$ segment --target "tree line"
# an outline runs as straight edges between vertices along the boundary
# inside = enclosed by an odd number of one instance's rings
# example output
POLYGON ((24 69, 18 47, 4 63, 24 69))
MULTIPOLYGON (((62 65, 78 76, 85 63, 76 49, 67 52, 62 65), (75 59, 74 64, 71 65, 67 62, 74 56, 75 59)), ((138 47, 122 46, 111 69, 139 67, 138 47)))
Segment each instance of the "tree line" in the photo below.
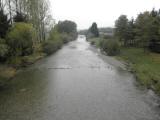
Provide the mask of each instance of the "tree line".
POLYGON ((87 38, 90 38, 99 37, 99 32, 98 27, 96 22, 93 22, 91 26, 90 25, 89 29, 84 30, 80 30, 79 33, 79 34, 83 34, 86 35, 87 38))
POLYGON ((7 24, 12 25, 13 25, 14 22, 19 22, 32 23, 34 28, 35 28, 37 36, 37 42, 38 40, 40 41, 45 40, 46 36, 45 30, 46 30, 48 25, 52 22, 54 21, 49 13, 49 1, 47 0, 0 0, 0 7, 1 17, 5 17, 4 21, 2 22, 6 24, 5 27, 1 27, 2 30, 0 31, 4 31, 4 34, 1 35, 2 39, 5 35, 5 31, 7 31, 7 25, 7 24), (6 18, 7 15, 7 20, 6 18), (6 30, 3 30, 4 29, 6 30))
POLYGON ((65 21, 60 21, 57 25, 55 22, 50 13, 50 11, 49 0, 0 0, 0 61, 6 61, 6 60, 10 62, 14 61, 14 59, 18 57, 31 55, 36 51, 40 52, 39 51, 43 52, 47 54, 50 54, 54 52, 58 49, 59 49, 61 45, 70 41, 71 40, 75 39, 77 36, 77 26, 75 22, 67 20, 65 21))
POLYGON ((67 20, 63 21, 59 21, 58 24, 55 25, 51 30, 49 34, 48 41, 45 41, 43 44, 43 48, 45 53, 49 55, 51 54, 60 48, 61 48, 62 45, 67 43, 71 41, 76 39, 78 34, 77 30, 77 26, 75 22, 67 20))
POLYGON ((160 52, 160 10, 156 11, 158 10, 153 9, 152 11, 146 11, 142 13, 139 14, 136 19, 133 19, 129 20, 126 15, 122 15, 116 20, 115 25, 115 36, 121 41, 122 45, 126 46, 143 47, 145 51, 146 50, 148 49, 155 52, 160 52))
MULTIPOLYGON (((135 47, 144 48, 144 52, 148 51, 156 52, 160 53, 160 10, 155 10, 154 8, 150 11, 141 12, 134 20, 134 18, 128 19, 126 15, 120 15, 120 16, 115 22, 115 28, 113 28, 113 36, 108 34, 109 35, 105 34, 102 35, 95 22, 92 25, 88 30, 82 31, 81 32, 81 33, 86 35, 88 39, 96 38, 100 37, 102 39, 99 39, 99 47, 108 53, 110 50, 113 55, 119 53, 120 49, 120 47, 135 47)), ((93 39, 92 44, 94 44, 96 40, 94 40, 93 39)))

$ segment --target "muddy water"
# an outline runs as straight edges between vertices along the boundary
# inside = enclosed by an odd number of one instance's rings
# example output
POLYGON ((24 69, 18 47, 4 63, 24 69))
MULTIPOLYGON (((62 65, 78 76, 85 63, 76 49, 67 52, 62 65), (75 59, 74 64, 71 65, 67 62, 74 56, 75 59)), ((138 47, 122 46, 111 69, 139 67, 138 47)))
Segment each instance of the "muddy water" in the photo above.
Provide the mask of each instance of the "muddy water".
POLYGON ((6 89, 0 91, 0 120, 160 120, 160 113, 159 100, 152 91, 146 91, 138 89, 135 85, 135 80, 133 75, 122 69, 123 65, 117 61, 111 58, 104 56, 99 53, 94 51, 92 47, 87 43, 84 36, 79 37, 76 41, 71 42, 65 46, 55 54, 51 56, 40 61, 34 65, 24 70, 17 75, 12 81, 10 86, 6 89))

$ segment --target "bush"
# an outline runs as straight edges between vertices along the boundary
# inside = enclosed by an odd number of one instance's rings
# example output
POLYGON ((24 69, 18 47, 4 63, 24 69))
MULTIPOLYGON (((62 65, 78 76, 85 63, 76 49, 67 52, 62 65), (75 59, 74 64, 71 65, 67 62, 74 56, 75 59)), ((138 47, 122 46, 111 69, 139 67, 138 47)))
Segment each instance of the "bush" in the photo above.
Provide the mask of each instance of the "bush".
POLYGON ((7 35, 7 43, 10 48, 10 54, 16 56, 14 55, 19 56, 23 56, 32 54, 33 50, 33 36, 34 30, 31 24, 23 23, 17 23, 14 25, 13 26, 10 31, 7 35))
POLYGON ((5 61, 8 55, 9 49, 8 45, 5 43, 5 40, 0 38, 0 61, 5 61))
POLYGON ((4 61, 7 57, 9 51, 9 47, 5 44, 0 44, 0 61, 4 61))
POLYGON ((64 33, 60 35, 63 42, 63 43, 67 43, 72 40, 71 39, 71 38, 68 34, 64 33))
POLYGON ((22 13, 17 12, 15 16, 13 18, 14 22, 23 22, 27 23, 28 22, 27 17, 28 16, 22 13))
MULTIPOLYGON (((47 41, 43 43, 42 48, 43 48, 43 52, 47 54, 48 55, 49 55, 55 52, 59 49, 60 49, 63 44, 66 43, 67 43, 72 40, 75 39, 76 35, 77 36, 76 32, 72 32, 72 29, 70 33, 68 30, 69 28, 68 24, 66 29, 66 23, 61 24, 60 22, 58 25, 53 28, 52 29, 50 32, 49 37, 47 41), (59 31, 62 26, 62 28, 63 28, 64 27, 66 31, 60 31, 59 31)), ((62 29, 61 29, 62 30, 64 30, 62 29)))
POLYGON ((73 32, 68 35, 70 36, 69 39, 71 41, 76 40, 78 36, 78 33, 77 32, 73 32))
POLYGON ((43 48, 43 52, 47 54, 48 55, 49 55, 55 52, 59 49, 60 49, 63 43, 62 37, 60 33, 58 32, 57 32, 56 28, 53 28, 50 33, 49 38, 48 40, 43 43, 42 48, 43 48))
POLYGON ((59 23, 55 26, 57 27, 57 31, 60 33, 67 33, 68 34, 73 33, 77 33, 77 26, 75 22, 66 20, 64 21, 59 21, 59 23))
POLYGON ((101 49, 105 51, 108 55, 112 56, 118 54, 120 51, 120 47, 118 41, 113 39, 110 39, 106 40, 104 39, 100 41, 100 45, 101 49))
POLYGON ((11 65, 16 68, 21 66, 22 64, 22 57, 18 56, 19 57, 16 56, 12 56, 14 57, 10 57, 7 61, 8 64, 11 65))
POLYGON ((6 40, 1 38, 0 39, 0 44, 6 44, 6 40))
POLYGON ((59 49, 60 49, 63 43, 61 42, 63 41, 57 41, 59 40, 55 41, 48 41, 43 43, 43 52, 47 54, 48 55, 50 55, 55 52, 59 49))
POLYGON ((95 41, 91 41, 91 45, 95 45, 95 41))

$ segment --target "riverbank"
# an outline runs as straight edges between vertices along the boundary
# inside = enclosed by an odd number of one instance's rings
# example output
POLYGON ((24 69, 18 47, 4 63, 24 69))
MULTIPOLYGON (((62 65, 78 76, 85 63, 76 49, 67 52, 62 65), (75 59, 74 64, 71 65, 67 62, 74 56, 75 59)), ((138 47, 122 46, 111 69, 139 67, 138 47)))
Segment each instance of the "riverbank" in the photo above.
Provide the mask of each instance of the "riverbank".
MULTIPOLYGON (((152 89, 157 93, 160 94, 160 59, 160 54, 150 52, 144 53, 144 50, 142 48, 126 47, 128 48, 121 47, 120 49, 120 53, 114 57, 117 58, 119 60, 125 61, 127 65, 129 71, 131 71, 136 76, 137 80, 140 84, 141 85, 145 87, 145 88, 152 89)), ((99 47, 99 44, 100 38, 95 38, 87 40, 93 45, 97 47, 99 47)))
MULTIPOLYGON (((72 40, 76 38, 71 38, 69 39, 68 37, 68 41, 66 42, 62 42, 60 45, 60 47, 56 47, 59 46, 59 42, 58 42, 51 44, 49 42, 48 46, 46 46, 47 51, 44 50, 44 46, 41 44, 37 45, 33 54, 26 56, 12 57, 6 61, 6 62, 2 64, 1 62, 0 67, 0 89, 4 88, 8 83, 9 85, 9 81, 12 80, 21 69, 28 67, 33 64, 40 60, 40 59, 44 59, 43 58, 55 53, 57 51, 62 48, 62 46, 66 44, 71 41, 74 41, 72 40), (51 54, 48 54, 48 50, 49 52, 51 54)), ((58 39, 62 41, 64 39, 58 39)))
POLYGON ((117 58, 126 61, 131 70, 135 75, 140 84, 150 89, 152 89, 158 93, 160 93, 160 60, 160 54, 150 52, 146 53, 144 53, 144 50, 140 48, 121 48, 121 50, 120 54, 115 57, 117 58))
POLYGON ((19 57, 12 58, 12 62, 11 60, 8 64, 7 62, 3 64, 0 64, 0 88, 1 88, 5 87, 6 83, 7 85, 11 79, 15 77, 18 71, 25 67, 29 67, 28 66, 33 64, 39 60, 45 57, 47 55, 42 52, 40 53, 35 53, 29 56, 19 57))
POLYGON ((4 90, 0 90, 0 108, 3 108, 0 111, 0 120, 29 120, 27 119, 36 120, 74 120, 79 119, 98 120, 102 120, 106 119, 111 120, 133 120, 133 118, 137 120, 147 120, 148 118, 151 120, 160 120, 159 99, 157 96, 150 91, 148 92, 139 90, 134 84, 135 79, 133 75, 122 69, 110 65, 113 59, 118 62, 115 58, 102 55, 99 50, 92 46, 91 46, 86 42, 85 37, 80 37, 75 41, 71 42, 67 44, 60 50, 55 54, 43 59, 39 61, 35 64, 24 70, 20 72, 11 80, 10 84, 4 90), (99 52, 97 53, 93 52, 91 49, 99 52), (108 60, 103 58, 113 58, 108 60))

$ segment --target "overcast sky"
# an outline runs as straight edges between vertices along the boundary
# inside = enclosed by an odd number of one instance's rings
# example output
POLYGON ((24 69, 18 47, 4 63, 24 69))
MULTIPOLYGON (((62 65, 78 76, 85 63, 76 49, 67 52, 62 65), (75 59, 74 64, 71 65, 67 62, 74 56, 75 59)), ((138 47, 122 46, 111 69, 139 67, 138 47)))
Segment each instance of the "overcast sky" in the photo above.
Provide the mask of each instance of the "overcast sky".
POLYGON ((159 9, 160 7, 160 0, 50 0, 51 4, 51 8, 52 14, 54 18, 56 21, 63 20, 71 20, 76 22, 78 26, 78 29, 84 29, 89 27, 92 23, 93 22, 97 22, 99 28, 100 27, 113 27, 114 25, 115 20, 122 14, 124 14, 128 16, 128 18, 135 17, 136 17, 139 12, 142 12, 146 10, 152 10, 153 7, 157 9, 159 9))

